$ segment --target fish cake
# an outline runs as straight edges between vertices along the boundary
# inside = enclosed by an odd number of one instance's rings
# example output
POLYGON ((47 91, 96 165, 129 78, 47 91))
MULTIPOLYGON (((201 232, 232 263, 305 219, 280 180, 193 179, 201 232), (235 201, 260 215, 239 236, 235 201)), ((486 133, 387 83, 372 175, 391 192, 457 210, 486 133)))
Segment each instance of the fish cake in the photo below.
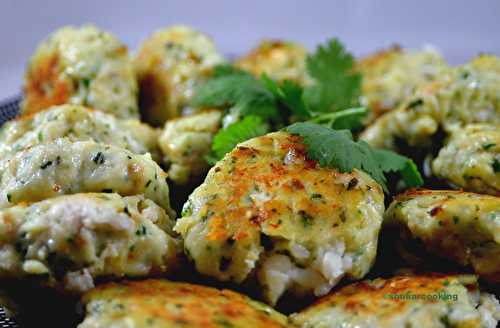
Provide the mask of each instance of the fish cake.
POLYGON ((271 78, 279 81, 290 80, 303 85, 311 82, 307 74, 306 65, 307 49, 300 44, 288 41, 270 40, 263 40, 252 50, 247 54, 235 61, 235 66, 251 73, 258 77, 265 73, 271 78))
POLYGON ((435 81, 448 67, 445 61, 437 51, 432 49, 426 49, 415 51, 406 51, 396 46, 378 52, 362 59, 356 64, 356 68, 363 76, 362 94, 363 96, 362 103, 370 108, 368 123, 384 113, 395 109, 407 98, 412 95, 416 88, 423 84, 435 81))
POLYGON ((67 103, 86 106, 114 115, 120 118, 139 118, 138 101, 138 88, 133 69, 132 62, 128 55, 127 47, 114 36, 91 25, 85 25, 81 27, 68 26, 59 29, 48 36, 38 47, 30 59, 25 76, 24 89, 24 99, 21 105, 21 115, 31 114, 53 106, 67 103))
POLYGON ((177 266, 180 244, 172 229, 174 218, 170 218, 164 210, 152 201, 141 196, 122 197, 117 194, 97 193, 84 193, 82 194, 65 195, 33 203, 23 203, 0 211, 0 279, 18 279, 37 278, 42 285, 72 293, 82 293, 94 287, 96 279, 103 278, 142 277, 171 271, 177 266))
POLYGON ((194 262, 196 269, 201 273, 221 280, 242 283, 255 277, 262 288, 262 293, 266 301, 274 305, 285 292, 324 295, 345 276, 351 279, 360 279, 368 272, 375 258, 378 236, 384 209, 384 196, 381 186, 366 173, 356 170, 350 173, 343 173, 331 168, 320 168, 318 164, 305 157, 305 147, 300 138, 283 132, 276 132, 241 143, 210 170, 203 184, 192 193, 184 206, 181 219, 177 221, 175 228, 183 237, 185 252, 194 262))
POLYGON ((495 328, 500 318, 500 304, 494 295, 479 290, 476 276, 469 275, 419 274, 421 275, 397 276, 386 279, 381 278, 359 282, 341 288, 322 298, 318 302, 299 313, 291 316, 292 320, 296 327, 305 328, 365 328, 427 327, 431 328, 460 327, 495 328))
POLYGON ((100 143, 108 144, 127 149, 134 153, 141 154, 150 153, 154 160, 159 160, 160 158, 157 142, 158 132, 137 120, 124 120, 118 119, 111 115, 80 106, 72 105, 63 105, 52 107, 42 112, 29 116, 22 117, 5 123, 0 130, 0 159, 10 156, 16 152, 35 145, 48 142, 64 137, 71 141, 78 141, 93 140, 100 143))
POLYGON ((398 149, 398 140, 402 140, 411 146, 429 148, 435 140, 433 138, 440 130, 448 134, 468 124, 479 123, 500 124, 500 59, 494 56, 486 55, 481 55, 465 65, 447 70, 437 80, 422 85, 395 110, 381 116, 361 134, 360 138, 374 147, 379 148, 398 149))
POLYGON ((87 311, 85 319, 78 327, 83 328, 120 327, 135 328, 149 327, 156 328, 174 328, 179 327, 202 328, 226 328, 230 327, 247 328, 282 328, 287 327, 287 318, 270 307, 252 300, 244 295, 228 290, 221 290, 205 286, 161 280, 146 280, 144 281, 113 283, 100 286, 86 294, 83 299, 87 311))
POLYGON ((487 124, 471 124, 462 129, 458 129, 452 133, 448 142, 439 152, 438 156, 432 161, 432 171, 438 177, 446 180, 455 187, 479 193, 483 193, 500 196, 500 124, 493 125, 487 124))
POLYGON ((224 58, 219 52, 209 36, 190 27, 181 25, 176 25, 156 31, 144 41, 134 59, 134 66, 140 89, 140 97, 141 116, 147 122, 155 126, 162 126, 166 120, 181 116, 188 106, 190 100, 193 96, 196 85, 210 76, 214 66, 225 62, 224 58))
POLYGON ((221 126, 222 116, 222 112, 216 110, 212 110, 196 114, 167 121, 159 139, 159 146, 164 156, 164 162, 169 165, 168 173, 170 179, 179 185, 184 185, 196 180, 204 175, 210 167, 205 158, 210 153, 213 138, 221 126))
POLYGON ((384 226, 395 231, 400 234, 403 248, 410 248, 416 241, 423 246, 430 256, 436 256, 450 260, 460 265, 472 267, 479 276, 494 283, 500 282, 500 197, 459 191, 439 190, 419 190, 407 192, 397 196, 384 215, 384 226))
POLYGON ((115 192, 123 196, 136 195, 142 194, 164 208, 170 216, 175 217, 169 203, 169 188, 166 180, 167 174, 151 159, 150 155, 138 155, 119 147, 97 143, 93 141, 82 141, 72 142, 62 138, 49 143, 40 144, 24 150, 5 160, 0 160, 0 208, 9 207, 24 202, 33 202, 66 194, 71 194, 83 192, 115 192))

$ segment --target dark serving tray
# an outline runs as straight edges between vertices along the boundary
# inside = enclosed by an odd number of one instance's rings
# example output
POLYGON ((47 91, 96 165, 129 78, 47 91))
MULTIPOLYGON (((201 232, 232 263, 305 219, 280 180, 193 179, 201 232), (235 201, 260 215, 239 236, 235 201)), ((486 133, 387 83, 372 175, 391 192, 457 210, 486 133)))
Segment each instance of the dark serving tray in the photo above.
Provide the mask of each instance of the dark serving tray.
POLYGON ((19 111, 21 99, 22 99, 20 95, 12 97, 2 100, 0 100, 0 125, 1 125, 7 121, 16 117, 19 111))

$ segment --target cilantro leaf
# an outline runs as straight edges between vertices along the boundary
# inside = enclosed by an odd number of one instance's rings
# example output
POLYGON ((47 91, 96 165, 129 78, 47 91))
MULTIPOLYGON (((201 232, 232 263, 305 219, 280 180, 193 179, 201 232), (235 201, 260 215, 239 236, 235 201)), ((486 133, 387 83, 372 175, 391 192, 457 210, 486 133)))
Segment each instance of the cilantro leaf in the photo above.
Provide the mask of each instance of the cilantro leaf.
POLYGON ((320 114, 322 113, 317 114, 311 119, 308 121, 315 123, 327 126, 334 129, 339 130, 345 129, 352 130, 356 130, 362 127, 362 121, 367 114, 369 110, 365 107, 359 107, 355 108, 350 108, 330 113, 320 114))
POLYGON ((323 167, 327 166, 336 168, 343 172, 352 172, 353 168, 365 171, 387 191, 386 178, 383 172, 396 171, 401 173, 408 186, 421 186, 422 180, 413 162, 407 158, 386 150, 374 150, 365 141, 354 141, 350 130, 335 130, 324 126, 309 122, 299 122, 285 128, 289 133, 301 136, 304 142, 308 147, 308 155, 311 159, 315 160, 323 167))
POLYGON ((415 163, 410 159, 406 157, 391 151, 382 149, 374 149, 375 158, 377 159, 381 168, 384 172, 399 172, 405 183, 406 187, 418 187, 423 184, 423 180, 417 168, 415 163))
POLYGON ((224 155, 234 149, 237 144, 252 138, 266 134, 269 130, 268 125, 264 123, 259 116, 250 115, 245 117, 240 121, 234 123, 221 130, 214 136, 211 154, 206 158, 209 163, 213 165, 216 162, 224 157, 224 155))
POLYGON ((231 75, 240 75, 253 76, 248 72, 240 69, 230 64, 219 64, 214 67, 212 74, 214 78, 231 75))
POLYGON ((292 134, 299 135, 303 138, 303 142, 308 146, 308 156, 312 159, 317 161, 323 167, 327 166, 336 168, 343 172, 351 172, 354 168, 364 170, 387 191, 386 180, 384 174, 377 162, 374 154, 371 148, 364 142, 355 142, 349 130, 336 130, 317 124, 306 122, 300 122, 287 127, 286 130, 292 134))
POLYGON ((354 72, 354 59, 352 55, 346 51, 343 45, 336 39, 332 39, 323 46, 319 46, 314 54, 308 56, 306 60, 306 65, 308 73, 314 80, 313 84, 305 90, 306 101, 314 112, 328 112, 351 107, 357 104, 361 91, 361 74, 354 72))
POLYGON ((304 91, 303 87, 291 80, 286 80, 280 83, 277 82, 271 79, 264 73, 261 78, 267 88, 275 97, 284 111, 286 116, 293 115, 297 119, 307 119, 313 116, 303 98, 304 91))
MULTIPOLYGON (((267 89, 263 83, 247 73, 240 73, 224 75, 223 72, 221 76, 207 80, 198 87, 194 96, 191 102, 191 106, 198 107, 232 108, 233 112, 238 112, 241 116, 248 115, 255 115, 259 116, 266 121, 280 122, 282 118, 276 105, 276 101, 272 93, 267 89)), ((225 68, 220 69, 225 70, 225 68)))

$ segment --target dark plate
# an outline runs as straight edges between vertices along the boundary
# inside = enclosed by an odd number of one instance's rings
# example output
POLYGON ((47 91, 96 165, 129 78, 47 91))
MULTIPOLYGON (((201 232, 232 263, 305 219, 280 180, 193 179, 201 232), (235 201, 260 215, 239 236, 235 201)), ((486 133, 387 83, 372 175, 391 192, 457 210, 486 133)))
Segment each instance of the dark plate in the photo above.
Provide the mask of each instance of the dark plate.
POLYGON ((16 96, 0 101, 0 125, 1 125, 7 121, 14 118, 18 114, 20 106, 21 98, 21 96, 16 96))

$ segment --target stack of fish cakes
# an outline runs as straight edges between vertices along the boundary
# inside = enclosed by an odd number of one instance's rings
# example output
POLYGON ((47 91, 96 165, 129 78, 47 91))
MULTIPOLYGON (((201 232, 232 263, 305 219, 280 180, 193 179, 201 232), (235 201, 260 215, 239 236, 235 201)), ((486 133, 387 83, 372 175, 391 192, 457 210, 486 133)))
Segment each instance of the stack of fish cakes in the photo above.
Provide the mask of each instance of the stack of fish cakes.
POLYGON ((9 133, 3 139, 3 155, 0 162, 0 173, 2 188, 0 219, 2 265, 0 276, 14 278, 37 276, 45 284, 70 291, 82 292, 93 287, 95 278, 106 277, 140 276, 158 272, 166 272, 175 267, 179 242, 172 230, 175 215, 169 204, 169 191, 165 173, 152 158, 148 152, 141 154, 127 149, 148 149, 149 140, 142 138, 150 133, 150 128, 138 122, 123 121, 108 114, 95 112, 79 106, 63 105, 47 109, 30 117, 25 117, 6 123, 4 131, 15 131, 16 135, 9 133), (126 138, 116 138, 120 135, 110 133, 131 123, 146 131, 136 131, 137 135, 127 134, 126 138), (36 120, 36 130, 26 130, 22 127, 33 125, 36 120), (83 120, 71 120, 74 115, 84 116, 83 120), (101 116, 107 120, 100 121, 101 116))
POLYGON ((0 252, 2 260, 0 275, 2 279, 16 279, 34 278, 43 285, 72 293, 82 293, 94 287, 99 279, 146 276, 171 272, 178 264, 181 241, 172 230, 176 214, 170 207, 167 175, 155 161, 161 157, 157 144, 158 132, 139 121, 138 88, 131 60, 124 45, 113 36, 92 26, 85 26, 80 28, 66 27, 55 32, 42 42, 31 59, 26 73, 25 94, 20 117, 5 124, 0 135, 0 179, 1 183, 0 226, 0 252))

